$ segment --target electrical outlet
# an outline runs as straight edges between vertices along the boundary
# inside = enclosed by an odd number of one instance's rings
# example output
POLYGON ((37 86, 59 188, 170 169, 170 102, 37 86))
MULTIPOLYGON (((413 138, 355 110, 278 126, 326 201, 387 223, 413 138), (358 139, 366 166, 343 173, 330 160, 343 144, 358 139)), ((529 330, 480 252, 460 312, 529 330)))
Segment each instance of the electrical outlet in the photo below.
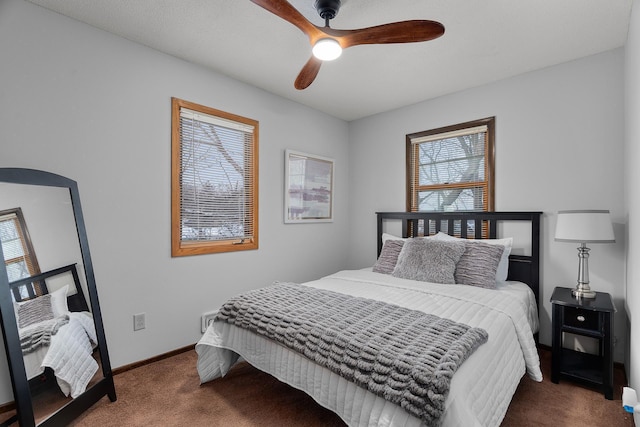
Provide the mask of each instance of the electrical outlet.
POLYGON ((138 314, 134 314, 133 317, 133 330, 136 331, 141 330, 146 328, 146 326, 145 313, 140 313, 138 314))
POLYGON ((201 316, 201 332, 204 333, 208 327, 214 320, 218 313, 218 309, 213 311, 205 313, 201 316))

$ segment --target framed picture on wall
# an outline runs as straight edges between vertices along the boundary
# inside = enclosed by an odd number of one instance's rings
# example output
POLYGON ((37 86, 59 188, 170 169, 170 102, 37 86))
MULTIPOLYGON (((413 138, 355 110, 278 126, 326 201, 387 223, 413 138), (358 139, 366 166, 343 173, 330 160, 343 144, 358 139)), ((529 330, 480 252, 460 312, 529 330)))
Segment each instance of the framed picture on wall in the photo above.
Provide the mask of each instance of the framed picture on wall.
POLYGON ((291 150, 285 150, 285 194, 284 219, 285 223, 324 222, 333 222, 333 188, 334 160, 329 158, 299 152, 291 150))

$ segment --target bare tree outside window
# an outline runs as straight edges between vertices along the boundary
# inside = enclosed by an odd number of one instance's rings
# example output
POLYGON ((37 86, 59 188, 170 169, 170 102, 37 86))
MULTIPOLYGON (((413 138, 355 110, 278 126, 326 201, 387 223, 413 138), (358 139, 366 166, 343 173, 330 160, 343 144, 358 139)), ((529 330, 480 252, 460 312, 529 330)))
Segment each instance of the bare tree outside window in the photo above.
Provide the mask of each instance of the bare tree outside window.
POLYGON ((257 173, 258 122, 188 102, 173 99, 172 172, 172 254, 176 256, 253 249, 257 248, 257 192, 258 188, 257 173))
POLYGON ((439 211, 443 212, 468 211, 494 211, 494 147, 495 117, 474 121, 412 134, 406 135, 407 159, 407 211, 439 211))

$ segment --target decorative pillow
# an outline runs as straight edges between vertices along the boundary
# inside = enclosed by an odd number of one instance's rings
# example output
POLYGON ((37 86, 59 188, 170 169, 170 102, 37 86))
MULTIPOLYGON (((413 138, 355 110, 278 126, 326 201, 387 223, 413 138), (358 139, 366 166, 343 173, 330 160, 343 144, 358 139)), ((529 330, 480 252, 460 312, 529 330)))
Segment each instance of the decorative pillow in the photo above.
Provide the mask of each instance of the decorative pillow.
POLYGON ((451 242, 439 241, 431 239, 412 239, 405 242, 398 258, 397 264, 392 275, 401 278, 436 283, 447 283, 451 284, 455 283, 455 279, 454 275, 456 264, 465 251, 465 245, 460 242, 451 242))
POLYGON ((51 294, 47 294, 24 302, 17 303, 18 325, 19 328, 24 328, 28 326, 42 321, 54 319, 51 303, 51 294))
POLYGON ((452 241, 462 241, 470 243, 481 243, 504 246, 504 249, 496 273, 496 282, 503 282, 507 280, 509 263, 509 256, 512 250, 513 238, 491 239, 473 240, 475 239, 463 239, 440 232, 433 236, 433 239, 437 240, 452 241))
POLYGON ((392 274, 396 266, 398 257, 404 244, 404 240, 386 240, 379 256, 373 268, 374 273, 375 272, 387 274, 392 274))
POLYGON ((492 245, 487 243, 477 242, 467 242, 465 251, 456 265, 456 269, 454 275, 456 283, 492 289, 496 289, 496 273, 504 248, 502 245, 492 245))
POLYGON ((66 314, 69 312, 67 299, 67 295, 69 287, 68 284, 55 291, 50 293, 51 297, 51 302, 52 310, 54 318, 56 318, 66 314))

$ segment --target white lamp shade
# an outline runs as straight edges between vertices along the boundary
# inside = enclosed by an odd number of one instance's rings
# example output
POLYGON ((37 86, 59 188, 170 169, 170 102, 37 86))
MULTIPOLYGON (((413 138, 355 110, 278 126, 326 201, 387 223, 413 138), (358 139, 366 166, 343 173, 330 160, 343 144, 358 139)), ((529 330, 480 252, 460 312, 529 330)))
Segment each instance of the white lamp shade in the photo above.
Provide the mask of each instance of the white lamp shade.
POLYGON ((615 239, 609 211, 607 210, 568 210, 558 212, 556 225, 555 240, 563 242, 594 243, 614 243, 615 239))
POLYGON ((313 47, 312 52, 315 57, 321 60, 333 60, 338 58, 342 54, 342 49, 340 45, 336 40, 329 38, 325 38, 317 41, 313 47))

